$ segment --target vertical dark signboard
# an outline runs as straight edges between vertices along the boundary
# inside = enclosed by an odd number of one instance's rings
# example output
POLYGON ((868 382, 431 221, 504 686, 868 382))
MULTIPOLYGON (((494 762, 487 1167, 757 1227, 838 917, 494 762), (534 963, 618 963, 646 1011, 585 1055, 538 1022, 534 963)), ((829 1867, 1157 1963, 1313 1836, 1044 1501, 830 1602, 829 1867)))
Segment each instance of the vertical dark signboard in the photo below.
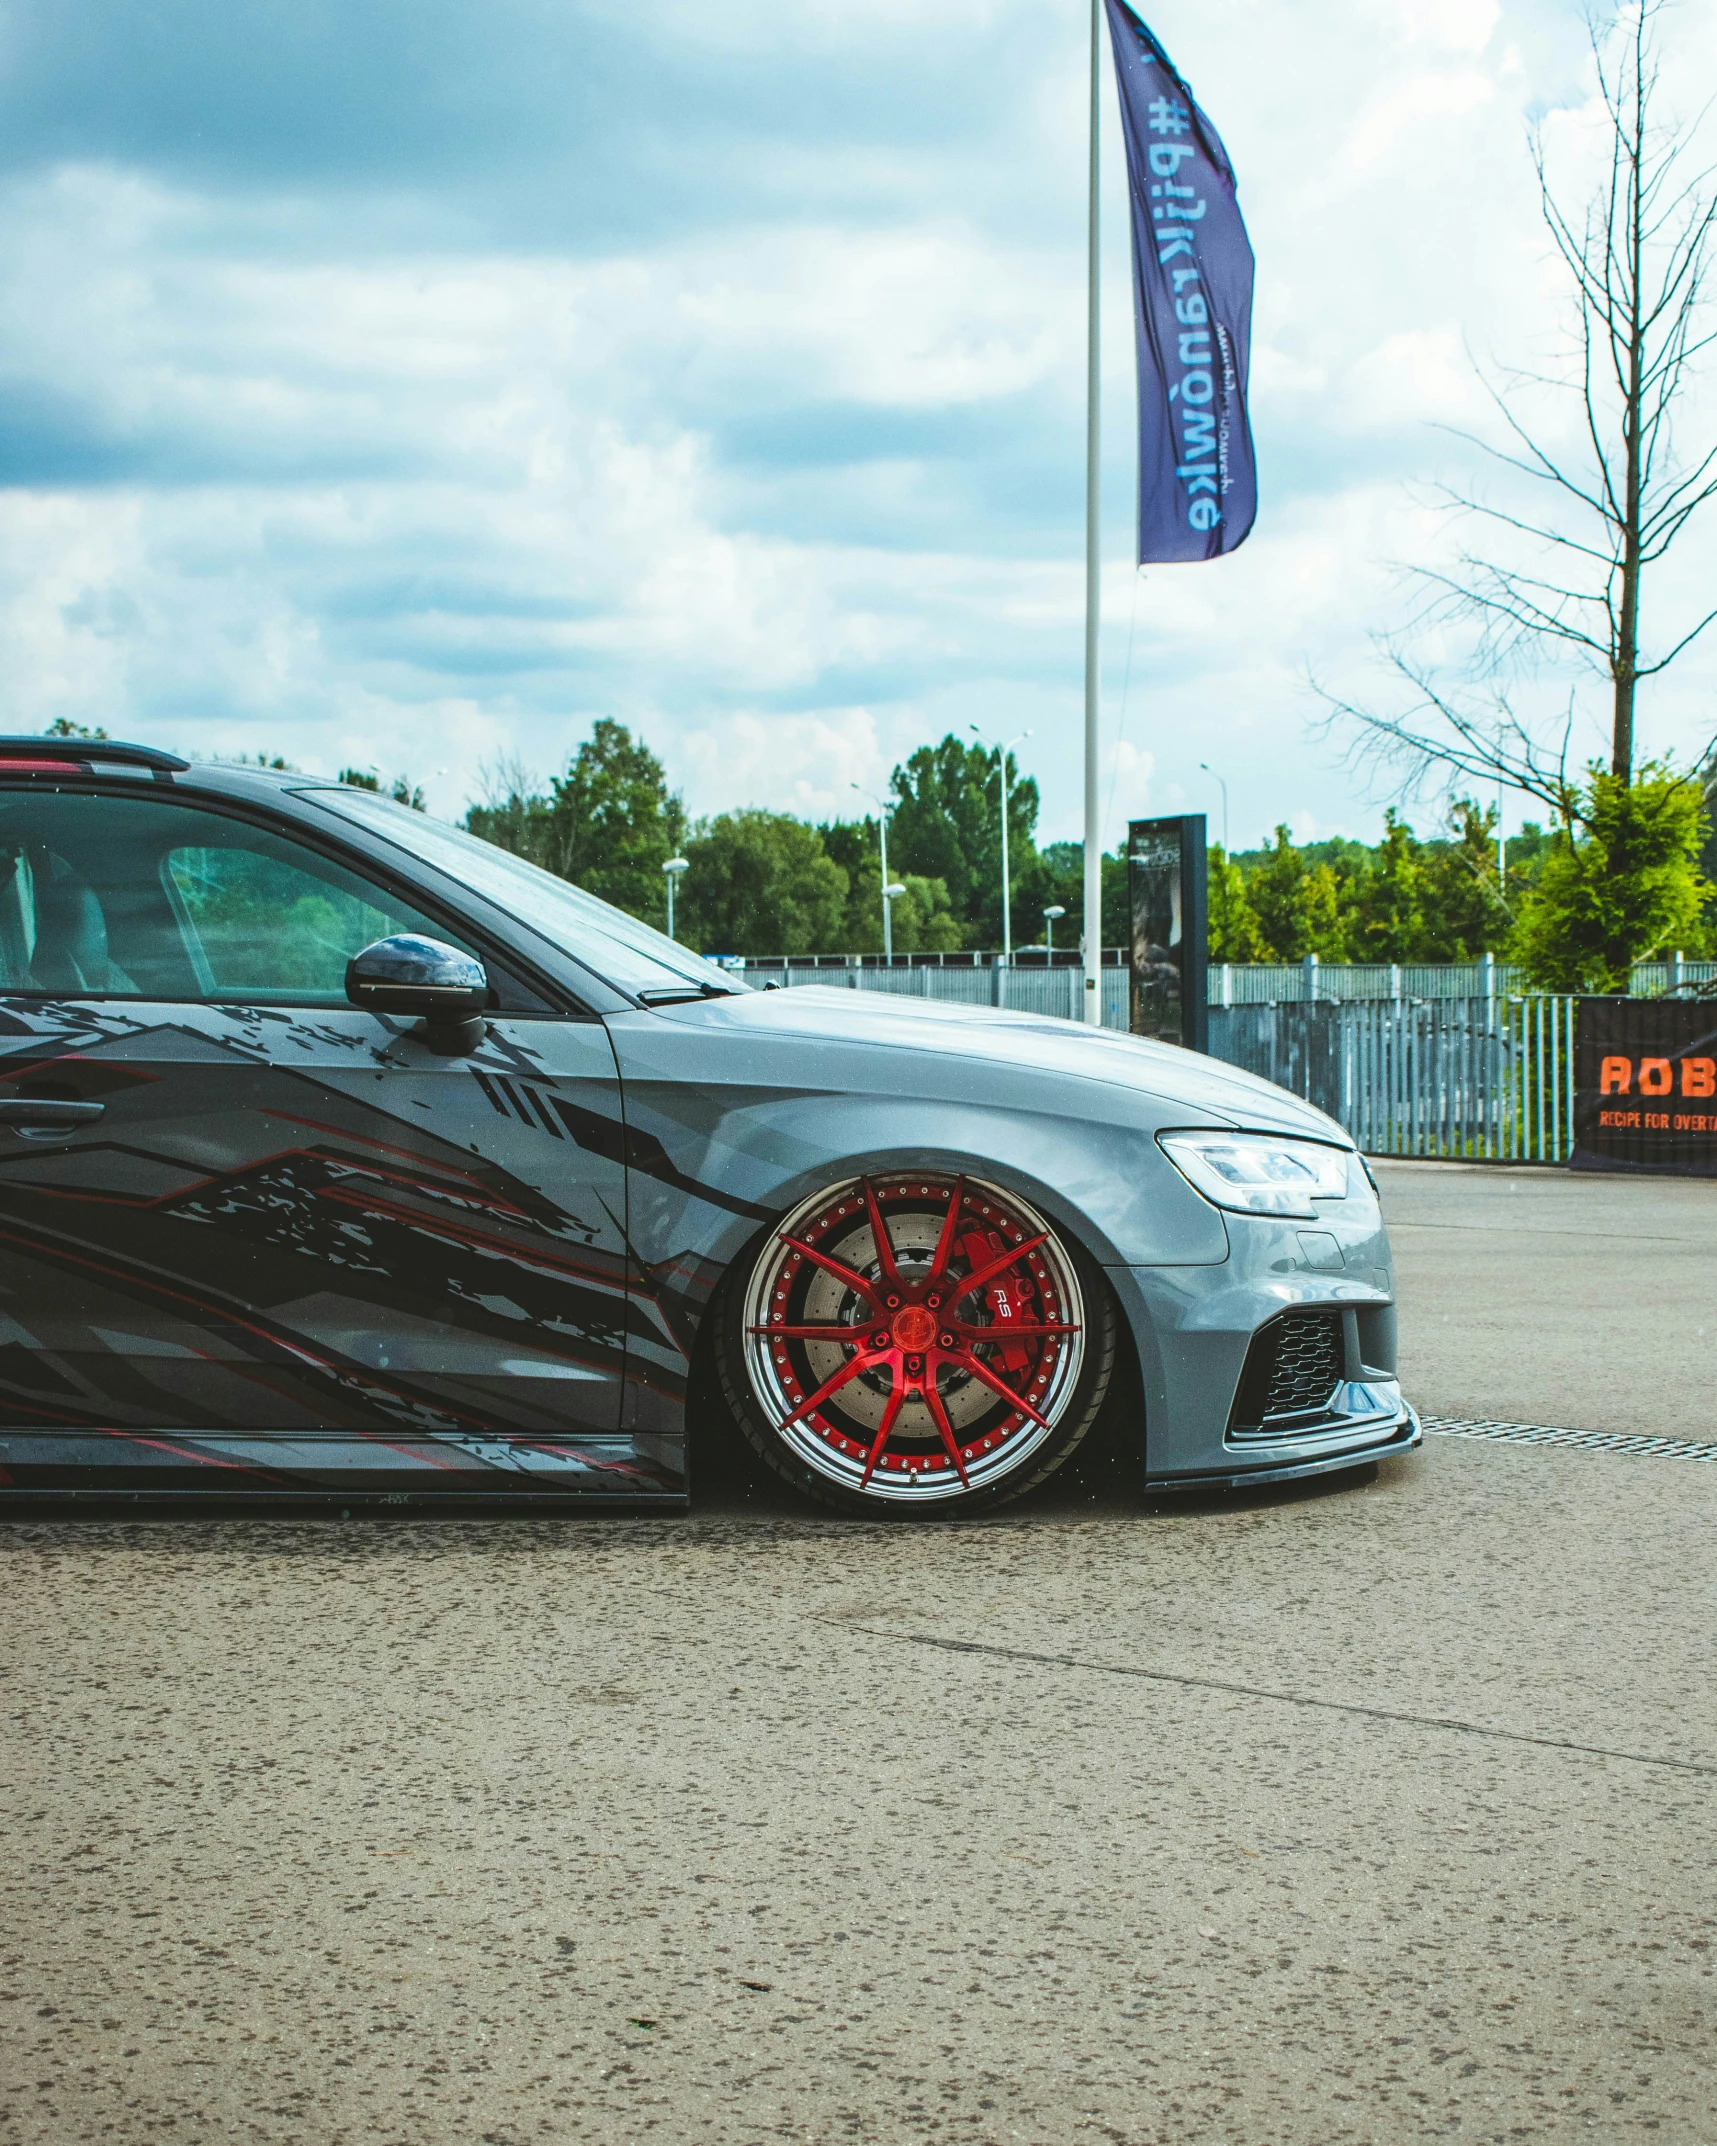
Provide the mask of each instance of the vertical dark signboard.
POLYGON ((1575 1168, 1717 1177, 1717 1001, 1592 998, 1579 1002, 1576 1027, 1575 1168))
POLYGON ((1207 1048, 1207 853, 1205 816, 1199 813, 1129 823, 1128 862, 1131 938, 1130 1028, 1133 1033, 1203 1051, 1207 1048))

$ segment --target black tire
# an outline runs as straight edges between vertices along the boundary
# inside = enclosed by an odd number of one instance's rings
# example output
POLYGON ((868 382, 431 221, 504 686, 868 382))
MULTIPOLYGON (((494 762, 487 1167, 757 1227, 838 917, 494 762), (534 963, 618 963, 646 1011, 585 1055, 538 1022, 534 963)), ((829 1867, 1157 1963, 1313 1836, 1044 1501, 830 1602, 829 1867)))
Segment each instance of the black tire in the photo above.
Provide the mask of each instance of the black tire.
POLYGON ((1079 1243, 1020 1198, 993 1185, 934 1172, 885 1171, 835 1183, 757 1236, 730 1270, 712 1307, 712 1359, 720 1398, 748 1444, 773 1472, 813 1501, 844 1513, 901 1520, 964 1517, 994 1509, 1044 1482, 1075 1452, 1102 1410, 1116 1369, 1119 1312, 1107 1280, 1079 1243), (876 1219, 888 1240, 893 1279, 876 1253, 876 1219), (832 1385, 835 1395, 816 1408, 811 1401, 832 1385))

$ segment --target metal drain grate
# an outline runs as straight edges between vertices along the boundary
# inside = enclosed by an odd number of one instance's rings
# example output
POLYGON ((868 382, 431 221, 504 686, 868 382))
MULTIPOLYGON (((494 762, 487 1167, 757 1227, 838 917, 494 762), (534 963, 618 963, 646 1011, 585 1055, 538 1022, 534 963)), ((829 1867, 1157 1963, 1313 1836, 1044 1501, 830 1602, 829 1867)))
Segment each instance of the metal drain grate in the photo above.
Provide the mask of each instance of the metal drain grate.
POLYGON ((1466 1437, 1516 1443, 1563 1446, 1701 1461, 1717 1461, 1717 1443, 1688 1441, 1641 1435, 1601 1433, 1473 1419, 1445 1419, 1428 1416, 1421 1418, 1423 1430, 1429 1435, 1466 1437))

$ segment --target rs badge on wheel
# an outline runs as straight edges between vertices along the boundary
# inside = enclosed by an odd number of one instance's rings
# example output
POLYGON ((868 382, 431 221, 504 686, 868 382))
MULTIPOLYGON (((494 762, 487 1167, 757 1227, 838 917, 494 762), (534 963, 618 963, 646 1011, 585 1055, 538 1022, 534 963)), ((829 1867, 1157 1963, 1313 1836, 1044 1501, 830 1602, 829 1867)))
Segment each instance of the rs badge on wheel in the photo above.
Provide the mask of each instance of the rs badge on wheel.
POLYGON ((1100 1405, 1113 1353, 1113 1319, 1102 1280, 1020 1197, 974 1179, 903 1171, 844 1181, 806 1202, 773 1231, 754 1264, 723 1353, 724 1382, 750 1439, 778 1469, 832 1503, 919 1507, 991 1503, 1039 1481, 1073 1450, 1100 1405))

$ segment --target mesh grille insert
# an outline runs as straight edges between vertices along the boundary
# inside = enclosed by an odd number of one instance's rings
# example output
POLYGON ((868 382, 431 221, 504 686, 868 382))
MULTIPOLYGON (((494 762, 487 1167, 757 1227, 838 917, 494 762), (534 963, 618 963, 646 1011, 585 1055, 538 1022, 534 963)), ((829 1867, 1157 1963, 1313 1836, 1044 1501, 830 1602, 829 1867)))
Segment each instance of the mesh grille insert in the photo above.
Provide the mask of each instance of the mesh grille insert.
POLYGON ((1333 1310, 1285 1313, 1260 1330, 1252 1342, 1231 1415, 1230 1437, 1256 1437, 1278 1420, 1324 1411, 1342 1375, 1344 1355, 1341 1312, 1333 1310))

